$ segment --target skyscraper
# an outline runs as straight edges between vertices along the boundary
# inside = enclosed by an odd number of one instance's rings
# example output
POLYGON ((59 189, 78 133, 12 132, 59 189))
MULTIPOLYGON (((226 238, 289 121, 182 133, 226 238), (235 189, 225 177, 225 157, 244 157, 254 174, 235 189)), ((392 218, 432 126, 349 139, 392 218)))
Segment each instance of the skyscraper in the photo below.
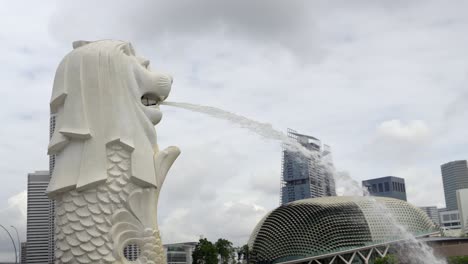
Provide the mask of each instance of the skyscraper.
MULTIPOLYGON (((55 207, 55 201, 53 200, 49 200, 49 233, 48 250, 48 254, 49 258, 48 263, 51 264, 55 263, 55 207)), ((56 120, 56 116, 57 115, 53 114, 50 116, 49 131, 49 139, 51 138, 55 130, 56 120)), ((55 165, 55 155, 50 155, 49 158, 49 182, 55 165)))
POLYGON ((50 227, 49 223, 50 219, 49 215, 50 205, 50 201, 45 192, 49 182, 49 171, 36 171, 36 172, 28 174, 27 194, 27 234, 26 255, 27 263, 32 264, 36 263, 41 264, 48 263, 49 259, 49 239, 50 227))
POLYGON ((456 191, 460 189, 468 188, 468 169, 466 160, 456 160, 458 161, 453 161, 441 165, 441 169, 444 191, 446 206, 447 210, 457 210, 458 208, 457 204, 456 191))
POLYGON ((281 204, 283 204, 302 199, 329 196, 336 196, 335 186, 335 182, 330 168, 333 166, 330 147, 326 145, 322 145, 320 141, 316 138, 308 135, 301 134, 294 130, 288 128, 287 133, 288 137, 294 140, 312 153, 314 155, 305 155, 299 152, 283 147, 282 168, 281 191, 281 204))
POLYGON ((388 197, 402 200, 406 201, 407 199, 406 194, 405 179, 393 176, 388 176, 384 177, 378 178, 362 181, 362 186, 367 189, 370 195, 375 196, 388 197))

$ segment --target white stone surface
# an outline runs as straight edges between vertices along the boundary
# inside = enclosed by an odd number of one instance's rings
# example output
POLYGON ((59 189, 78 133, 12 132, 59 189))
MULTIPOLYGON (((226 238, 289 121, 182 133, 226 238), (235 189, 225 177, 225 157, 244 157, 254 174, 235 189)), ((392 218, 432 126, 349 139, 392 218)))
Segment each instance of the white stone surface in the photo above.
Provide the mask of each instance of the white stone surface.
POLYGON ((145 96, 160 102, 167 98, 171 89, 172 77, 162 73, 153 72, 148 69, 149 61, 136 55, 130 43, 112 40, 93 41, 78 41, 73 43, 74 50, 64 58, 57 69, 50 106, 52 114, 57 114, 57 123, 48 148, 48 155, 56 155, 55 166, 48 189, 49 196, 57 201, 56 214, 56 255, 57 263, 165 263, 165 258, 157 225, 157 202, 160 190, 168 171, 180 152, 176 146, 160 151, 157 144, 154 126, 161 120, 162 115, 157 104, 153 106, 142 105, 141 97, 145 96), (130 246, 138 246, 140 254, 137 260, 131 261, 124 256, 124 248, 130 246))

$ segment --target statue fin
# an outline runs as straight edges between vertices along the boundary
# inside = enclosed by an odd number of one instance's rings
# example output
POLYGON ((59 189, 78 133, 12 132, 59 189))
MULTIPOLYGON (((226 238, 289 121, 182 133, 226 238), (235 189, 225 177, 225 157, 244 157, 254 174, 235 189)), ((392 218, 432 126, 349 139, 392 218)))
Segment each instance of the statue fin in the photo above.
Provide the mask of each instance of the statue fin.
POLYGON ((180 150, 179 148, 174 146, 171 146, 155 154, 154 161, 155 159, 155 169, 156 175, 157 188, 160 189, 164 181, 168 171, 176 159, 180 154, 180 150))

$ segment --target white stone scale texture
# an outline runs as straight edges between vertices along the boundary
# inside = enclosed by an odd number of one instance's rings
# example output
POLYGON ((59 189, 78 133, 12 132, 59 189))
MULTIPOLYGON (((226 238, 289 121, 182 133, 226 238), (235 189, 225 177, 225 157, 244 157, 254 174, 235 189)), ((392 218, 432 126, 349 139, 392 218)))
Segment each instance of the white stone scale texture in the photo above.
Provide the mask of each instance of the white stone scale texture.
POLYGON ((150 71, 148 60, 137 56, 130 43, 116 40, 104 40, 95 42, 79 41, 73 43, 73 50, 61 62, 56 73, 50 106, 51 112, 57 116, 56 128, 48 146, 48 155, 56 155, 56 162, 47 192, 49 196, 56 201, 55 248, 56 263, 166 263, 157 223, 157 204, 160 191, 167 173, 180 152, 177 147, 171 146, 164 150, 158 148, 154 126, 161 120, 162 114, 159 109, 159 103, 166 99, 171 89, 172 77, 166 74, 150 71), (131 257, 123 253, 132 251, 131 257))

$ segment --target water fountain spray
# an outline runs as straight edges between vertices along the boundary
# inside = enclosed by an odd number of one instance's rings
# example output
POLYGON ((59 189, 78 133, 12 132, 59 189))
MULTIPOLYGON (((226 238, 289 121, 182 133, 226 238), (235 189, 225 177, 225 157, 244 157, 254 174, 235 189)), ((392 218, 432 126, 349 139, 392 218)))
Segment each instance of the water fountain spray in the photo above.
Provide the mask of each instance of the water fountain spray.
MULTIPOLYGON (((388 219, 392 226, 392 232, 400 235, 406 240, 405 244, 407 252, 412 254, 412 258, 416 263, 435 264, 446 264, 446 261, 435 257, 431 248, 425 244, 417 240, 414 235, 409 232, 405 227, 400 224, 388 208, 369 195, 368 191, 346 173, 337 171, 334 167, 324 162, 319 163, 326 168, 334 178, 346 184, 347 187, 350 188, 352 193, 363 195, 369 199, 373 209, 385 218, 388 219)), ((284 148, 290 151, 299 152, 306 157, 312 158, 318 161, 322 161, 320 160, 317 153, 310 151, 303 146, 280 131, 273 128, 271 124, 256 121, 241 115, 236 114, 218 108, 188 103, 176 102, 161 102, 162 105, 172 106, 203 114, 219 119, 226 120, 252 132, 264 138, 274 140, 281 141, 284 148)))

